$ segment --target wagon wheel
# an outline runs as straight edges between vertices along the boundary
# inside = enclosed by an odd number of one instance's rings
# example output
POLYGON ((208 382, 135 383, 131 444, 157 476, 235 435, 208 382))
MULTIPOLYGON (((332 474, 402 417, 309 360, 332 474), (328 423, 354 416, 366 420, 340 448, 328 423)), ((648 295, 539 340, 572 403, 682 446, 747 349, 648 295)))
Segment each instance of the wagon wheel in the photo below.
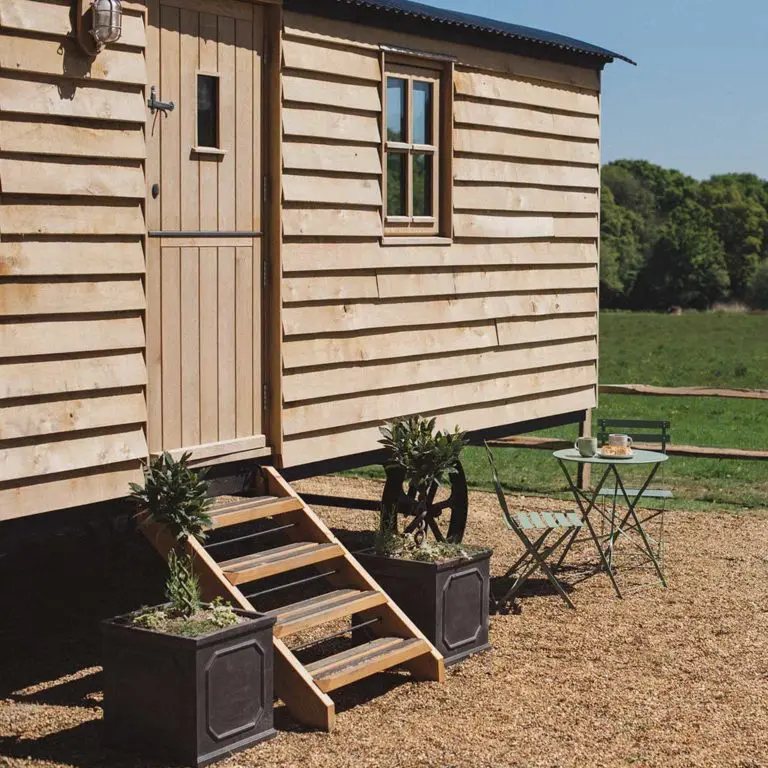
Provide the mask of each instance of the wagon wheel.
POLYGON ((468 507, 468 491, 466 478, 462 465, 458 463, 456 472, 449 475, 447 486, 442 489, 436 483, 431 487, 423 510, 418 509, 415 487, 410 486, 406 492, 404 488, 404 471, 399 468, 387 468, 387 478, 382 497, 382 504, 385 509, 394 509, 396 514, 415 518, 405 528, 405 533, 411 533, 423 526, 429 528, 437 540, 457 544, 462 541, 466 526, 468 507), (437 522, 446 511, 450 511, 447 535, 443 534, 437 522), (438 494, 442 490, 449 493, 445 497, 442 492, 436 502, 438 494))

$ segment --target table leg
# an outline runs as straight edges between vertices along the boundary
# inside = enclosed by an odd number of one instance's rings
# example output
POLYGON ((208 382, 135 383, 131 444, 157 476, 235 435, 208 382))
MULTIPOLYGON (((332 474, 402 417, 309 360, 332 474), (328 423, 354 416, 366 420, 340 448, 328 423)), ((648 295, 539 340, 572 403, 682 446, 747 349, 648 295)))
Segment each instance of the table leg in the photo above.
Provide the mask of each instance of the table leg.
POLYGON ((634 525, 641 537, 648 557, 652 562, 664 587, 667 587, 667 583, 659 563, 653 552, 653 549, 638 517, 636 512, 636 508, 642 498, 645 491, 652 481, 658 469, 659 464, 655 464, 648 478, 636 496, 633 503, 629 498, 619 474, 614 468, 615 475, 623 496, 628 506, 628 511, 619 526, 618 531, 611 540, 610 545, 612 548, 619 533, 624 533, 623 529, 630 517, 634 519, 634 525))
MULTIPOLYGON (((602 564, 612 582, 615 591, 618 597, 622 598, 621 592, 592 525, 589 519, 589 514, 595 507, 598 494, 610 473, 610 464, 603 474, 591 498, 584 492, 579 490, 574 483, 563 460, 557 459, 565 475, 570 489, 580 509, 585 523, 599 555, 602 564), (585 510, 582 496, 589 502, 585 510)), ((574 539, 567 543, 566 549, 570 548, 574 539)))

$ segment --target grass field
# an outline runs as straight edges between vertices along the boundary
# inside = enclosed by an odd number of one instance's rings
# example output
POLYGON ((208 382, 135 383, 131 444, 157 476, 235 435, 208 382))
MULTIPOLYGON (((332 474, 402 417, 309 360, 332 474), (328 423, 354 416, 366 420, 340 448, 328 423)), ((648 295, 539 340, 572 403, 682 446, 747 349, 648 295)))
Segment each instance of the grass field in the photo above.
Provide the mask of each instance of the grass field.
MULTIPOLYGON (((600 383, 637 383, 667 386, 707 386, 768 388, 768 315, 721 313, 693 313, 676 316, 659 314, 606 312, 600 316, 600 383)), ((768 450, 768 402, 698 398, 672 398, 602 395, 595 417, 667 419, 671 422, 672 442, 680 444, 768 450)), ((675 491, 674 506, 735 511, 768 507, 768 462, 672 458, 665 467, 663 481, 675 491)), ((509 490, 558 496, 567 489, 559 468, 548 452, 510 448, 495 449, 504 482, 509 490)), ((475 487, 490 488, 490 475, 482 449, 467 448, 464 463, 470 483, 475 487)), ((576 426, 536 434, 575 439, 576 426)), ((380 468, 370 467, 357 474, 381 476, 380 468)))

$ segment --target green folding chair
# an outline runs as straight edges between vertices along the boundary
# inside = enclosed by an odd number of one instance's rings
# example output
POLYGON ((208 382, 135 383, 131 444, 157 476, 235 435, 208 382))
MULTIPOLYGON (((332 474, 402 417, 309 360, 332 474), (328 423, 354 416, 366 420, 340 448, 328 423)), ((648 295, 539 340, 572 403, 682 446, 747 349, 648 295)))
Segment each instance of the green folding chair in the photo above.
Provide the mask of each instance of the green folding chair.
POLYGON ((578 533, 583 524, 582 518, 576 513, 523 512, 511 513, 508 507, 492 452, 486 443, 486 448, 493 477, 495 488, 506 526, 510 530, 519 538, 525 549, 525 553, 507 570, 504 579, 515 577, 504 597, 493 599, 496 606, 511 603, 531 576, 538 571, 542 572, 570 608, 575 606, 547 561, 554 558, 561 547, 565 550, 578 533), (529 532, 537 532, 534 539, 529 532))
MULTIPOLYGON (((666 420, 615 419, 603 418, 598 420, 597 440, 600 446, 607 444, 610 433, 617 432, 630 436, 635 443, 647 443, 653 449, 666 454, 668 445, 672 440, 670 432, 671 423, 666 420)), ((641 523, 661 569, 663 569, 666 533, 665 529, 666 501, 673 498, 672 490, 664 487, 645 488, 642 495, 643 505, 646 509, 645 513, 640 513, 641 523), (648 527, 653 523, 653 528, 648 527)), ((612 520, 617 516, 617 506, 620 502, 618 483, 601 488, 598 495, 609 499, 612 507, 612 520)), ((607 538, 610 543, 607 554, 609 563, 613 564, 613 546, 618 538, 613 525, 607 538)), ((631 500, 641 492, 632 487, 623 490, 631 500)), ((661 485, 664 486, 664 466, 657 475, 661 485)), ((631 531, 634 526, 627 526, 626 516, 620 526, 631 531)))

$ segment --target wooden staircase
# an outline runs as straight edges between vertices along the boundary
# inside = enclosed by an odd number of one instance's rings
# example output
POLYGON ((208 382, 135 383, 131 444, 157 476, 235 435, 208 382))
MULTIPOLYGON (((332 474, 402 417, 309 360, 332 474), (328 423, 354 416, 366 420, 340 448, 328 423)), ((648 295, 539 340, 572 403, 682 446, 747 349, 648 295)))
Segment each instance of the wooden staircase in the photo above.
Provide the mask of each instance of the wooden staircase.
MULTIPOLYGON (((212 512, 213 525, 204 546, 193 540, 187 542, 188 551, 193 555, 205 600, 220 596, 245 609, 264 612, 277 618, 274 630, 275 662, 275 691, 298 721, 313 727, 331 731, 335 720, 335 704, 327 693, 394 666, 404 666, 417 679, 442 681, 444 677, 443 657, 383 591, 273 467, 262 467, 254 496, 216 506, 212 512), (346 623, 342 629, 322 639, 291 645, 289 640, 304 633, 320 632, 320 626, 355 616, 353 642, 363 642, 352 647, 302 664, 301 657, 308 648, 321 653, 328 640, 344 636, 352 628, 346 623)), ((143 532, 165 558, 174 542, 167 530, 152 524, 143 524, 143 532)))

